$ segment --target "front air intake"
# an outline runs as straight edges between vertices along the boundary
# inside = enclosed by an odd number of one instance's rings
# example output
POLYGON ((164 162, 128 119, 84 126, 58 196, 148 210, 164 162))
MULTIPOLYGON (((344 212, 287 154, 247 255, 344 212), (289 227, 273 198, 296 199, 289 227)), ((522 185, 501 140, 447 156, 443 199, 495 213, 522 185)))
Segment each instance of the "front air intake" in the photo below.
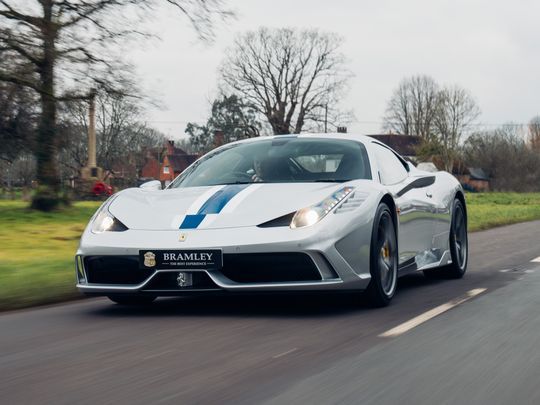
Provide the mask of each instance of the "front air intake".
POLYGON ((223 267, 221 271, 223 275, 232 281, 239 283, 262 283, 285 282, 318 281, 322 279, 321 275, 310 256, 304 253, 296 252, 284 252, 282 253, 268 253, 224 254, 223 259, 223 267))

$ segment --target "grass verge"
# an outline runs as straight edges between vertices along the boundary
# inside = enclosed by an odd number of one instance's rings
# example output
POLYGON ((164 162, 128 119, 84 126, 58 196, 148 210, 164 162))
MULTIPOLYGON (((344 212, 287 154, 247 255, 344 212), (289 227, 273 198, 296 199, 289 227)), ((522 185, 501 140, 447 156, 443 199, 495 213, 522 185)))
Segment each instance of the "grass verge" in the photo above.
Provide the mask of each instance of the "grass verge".
POLYGON ((466 198, 468 210, 469 230, 474 231, 483 230, 499 226, 540 219, 540 193, 503 193, 496 192, 492 193, 473 193, 467 194, 466 198))
MULTIPOLYGON (((80 296, 76 290, 73 258, 81 235, 88 220, 99 206, 100 202, 78 202, 71 207, 60 212, 44 213, 28 210, 27 203, 20 201, 0 201, 0 268, 0 311, 58 302, 75 298, 80 296)), ((518 222, 540 219, 540 193, 480 193, 467 195, 469 218, 469 230, 475 231, 518 222)))
POLYGON ((80 296, 75 288, 74 257, 80 237, 88 220, 99 206, 100 202, 78 202, 71 207, 60 212, 43 213, 27 209, 28 202, 16 201, 0 201, 0 272, 0 311, 57 302, 80 296))

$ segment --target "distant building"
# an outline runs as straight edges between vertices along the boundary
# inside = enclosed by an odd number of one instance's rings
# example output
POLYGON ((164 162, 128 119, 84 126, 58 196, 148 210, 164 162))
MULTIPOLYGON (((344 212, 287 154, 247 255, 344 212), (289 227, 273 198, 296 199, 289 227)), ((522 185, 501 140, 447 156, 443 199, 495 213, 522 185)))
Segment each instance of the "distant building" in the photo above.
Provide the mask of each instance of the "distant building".
POLYGON ((416 149, 420 146, 421 142, 421 138, 417 136, 394 134, 376 134, 374 135, 368 135, 371 137, 388 146, 394 150, 399 154, 405 158, 414 159, 417 155, 416 149))
POLYGON ((174 141, 169 140, 166 144, 166 150, 160 168, 159 180, 166 185, 167 185, 179 174, 183 171, 196 160, 197 160, 199 156, 195 154, 188 154, 183 150, 174 146, 174 141))
POLYGON ((146 156, 145 164, 141 170, 140 177, 144 179, 159 179, 161 165, 160 161, 162 156, 160 148, 154 148, 147 151, 146 156))
POLYGON ((168 139, 163 148, 154 149, 147 152, 147 160, 141 172, 141 177, 148 180, 153 179, 160 180, 164 185, 168 185, 172 180, 198 158, 199 156, 195 154, 189 154, 174 145, 174 141, 168 139))
POLYGON ((453 173, 455 177, 459 180, 463 187, 466 191, 481 192, 486 192, 490 190, 490 179, 488 175, 481 168, 465 167, 457 165, 454 165, 453 173))

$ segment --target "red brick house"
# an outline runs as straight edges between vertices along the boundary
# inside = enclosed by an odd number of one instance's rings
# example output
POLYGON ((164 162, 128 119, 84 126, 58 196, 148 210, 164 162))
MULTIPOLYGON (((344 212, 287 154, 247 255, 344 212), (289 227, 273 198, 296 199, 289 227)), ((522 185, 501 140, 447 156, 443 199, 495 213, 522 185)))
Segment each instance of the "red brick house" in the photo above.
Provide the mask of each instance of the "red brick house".
POLYGON ((188 154, 180 148, 174 146, 174 141, 170 140, 165 143, 164 148, 157 150, 152 150, 148 152, 147 161, 141 172, 141 177, 147 179, 155 179, 159 180, 166 185, 171 182, 174 178, 184 170, 200 156, 193 154, 188 154))
POLYGON ((146 160, 145 164, 141 170, 141 174, 140 177, 146 179, 158 179, 160 171, 161 164, 160 163, 162 154, 160 149, 154 148, 155 149, 148 150, 146 156, 146 160))

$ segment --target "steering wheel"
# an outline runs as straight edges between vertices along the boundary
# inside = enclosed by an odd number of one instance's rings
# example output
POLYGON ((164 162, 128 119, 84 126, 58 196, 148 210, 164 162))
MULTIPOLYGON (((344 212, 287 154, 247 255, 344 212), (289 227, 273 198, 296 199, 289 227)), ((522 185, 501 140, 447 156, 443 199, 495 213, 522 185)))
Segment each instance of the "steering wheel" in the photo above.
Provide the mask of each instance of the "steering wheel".
POLYGON ((244 180, 251 180, 253 176, 245 172, 239 171, 234 171, 229 173, 228 173, 222 177, 231 178, 236 177, 241 179, 244 180))

